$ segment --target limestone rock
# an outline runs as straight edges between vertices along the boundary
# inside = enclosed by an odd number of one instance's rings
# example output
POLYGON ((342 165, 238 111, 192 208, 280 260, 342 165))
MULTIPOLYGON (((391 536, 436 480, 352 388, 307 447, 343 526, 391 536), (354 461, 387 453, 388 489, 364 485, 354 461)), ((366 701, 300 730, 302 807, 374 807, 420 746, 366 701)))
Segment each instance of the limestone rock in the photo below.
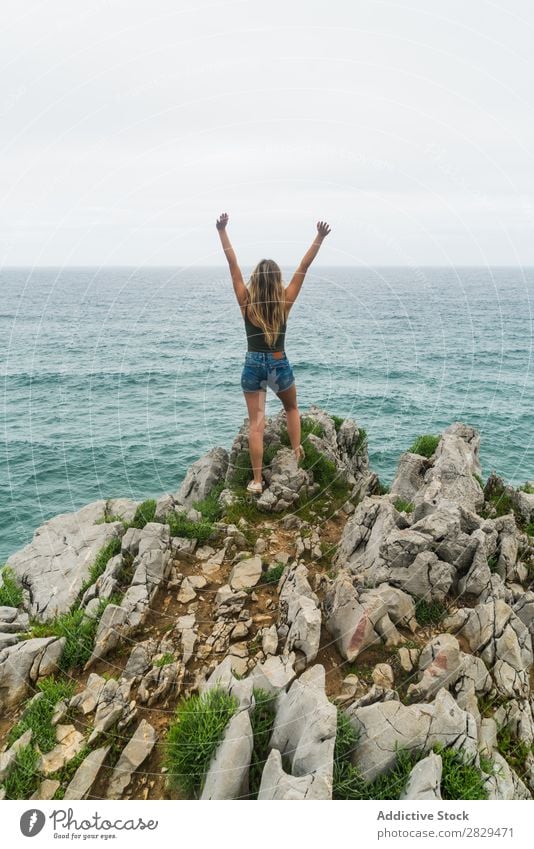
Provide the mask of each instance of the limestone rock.
POLYGON ((431 752, 427 757, 418 762, 413 768, 400 798, 404 800, 442 800, 441 791, 442 759, 440 755, 431 752))
POLYGON ((101 548, 113 538, 121 535, 124 529, 121 522, 98 523, 103 517, 107 502, 100 500, 87 505, 77 512, 59 515, 49 520, 36 530, 32 541, 9 558, 6 564, 29 591, 30 602, 28 610, 31 617, 43 621, 49 621, 57 615, 69 611, 77 598, 83 583, 88 577, 90 568, 101 548))
POLYGON ((217 447, 212 449, 189 468, 182 484, 179 489, 173 496, 176 503, 185 507, 192 507, 195 502, 203 500, 217 484, 224 479, 228 465, 228 452, 222 448, 217 447))
POLYGON ((45 776, 49 775, 58 771, 76 755, 80 752, 84 745, 84 735, 77 731, 73 725, 62 725, 58 724, 56 727, 56 738, 58 742, 56 746, 50 751, 41 756, 40 765, 40 769, 45 776))
POLYGON ((247 589, 256 586, 261 577, 262 571, 262 563, 260 555, 256 555, 251 558, 246 559, 239 562, 232 569, 229 580, 230 585, 233 590, 238 590, 247 589))
POLYGON ((265 764, 257 800, 304 800, 327 799, 331 798, 328 785, 323 776, 314 774, 298 777, 287 774, 283 769, 281 753, 276 749, 272 749, 265 764))
POLYGON ((325 682, 325 670, 320 664, 307 669, 291 686, 287 692, 281 692, 278 699, 276 716, 270 743, 271 748, 277 748, 282 756, 287 756, 290 762, 293 776, 300 777, 312 773, 323 778, 325 783, 325 794, 331 795, 333 768, 333 758, 337 719, 336 708, 327 698, 324 690, 325 682))
POLYGON ((110 746, 104 746, 90 752, 77 769, 72 779, 65 790, 64 799, 71 800, 79 800, 86 799, 89 795, 93 786, 97 779, 105 759, 110 749, 110 746))
POLYGON ((296 675, 294 668, 295 656, 292 652, 289 656, 271 655, 267 657, 265 661, 256 665, 252 672, 252 678, 254 683, 254 687, 261 689, 269 693, 276 694, 283 690, 287 689, 288 685, 295 679, 296 675))
POLYGON ((236 799, 248 793, 248 775, 253 746, 252 729, 248 710, 241 710, 231 718, 225 731, 223 739, 218 747, 208 770, 201 797, 202 800, 213 799, 236 799))
POLYGON ((133 773, 137 770, 150 754, 156 742, 157 737, 154 727, 142 718, 132 737, 123 750, 113 771, 106 794, 107 799, 119 799, 131 781, 133 773))
POLYGON ((31 742, 32 734, 31 729, 27 729, 12 745, 10 748, 0 754, 0 783, 4 781, 9 774, 15 762, 18 751, 22 748, 26 746, 31 742))
POLYGON ((0 708, 5 710, 19 704, 27 695, 32 685, 40 678, 55 672, 65 644, 65 638, 47 637, 45 638, 35 638, 23 641, 0 651, 0 708))

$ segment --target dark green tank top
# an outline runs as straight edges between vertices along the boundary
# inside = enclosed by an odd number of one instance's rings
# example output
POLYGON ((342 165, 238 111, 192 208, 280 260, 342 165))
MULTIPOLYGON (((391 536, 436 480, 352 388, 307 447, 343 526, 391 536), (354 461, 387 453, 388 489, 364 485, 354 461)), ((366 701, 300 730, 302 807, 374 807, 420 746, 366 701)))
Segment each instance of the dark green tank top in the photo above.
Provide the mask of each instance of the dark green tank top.
POLYGON ((285 335, 287 324, 287 320, 283 325, 273 346, 271 348, 267 343, 263 331, 249 320, 247 313, 247 305, 244 310, 244 317, 248 346, 248 351, 253 352, 269 353, 281 351, 284 352, 285 335))

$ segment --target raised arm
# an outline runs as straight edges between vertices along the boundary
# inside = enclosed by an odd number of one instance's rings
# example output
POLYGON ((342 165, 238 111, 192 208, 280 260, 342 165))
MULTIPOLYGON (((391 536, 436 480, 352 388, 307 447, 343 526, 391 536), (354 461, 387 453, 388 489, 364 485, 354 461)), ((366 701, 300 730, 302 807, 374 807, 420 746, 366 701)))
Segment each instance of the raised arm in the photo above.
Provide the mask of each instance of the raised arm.
POLYGON ((286 306, 289 311, 298 296, 309 267, 315 258, 325 237, 330 233, 330 227, 326 222, 320 221, 317 224, 317 234, 314 240, 302 259, 291 280, 286 289, 285 295, 286 299, 286 306))
POLYGON ((247 301, 248 297, 248 292, 245 285, 241 271, 238 264, 235 252, 230 242, 227 230, 227 226, 229 218, 227 213, 222 213, 216 221, 216 226, 221 242, 222 246, 228 262, 234 290, 239 305, 243 308, 247 301))

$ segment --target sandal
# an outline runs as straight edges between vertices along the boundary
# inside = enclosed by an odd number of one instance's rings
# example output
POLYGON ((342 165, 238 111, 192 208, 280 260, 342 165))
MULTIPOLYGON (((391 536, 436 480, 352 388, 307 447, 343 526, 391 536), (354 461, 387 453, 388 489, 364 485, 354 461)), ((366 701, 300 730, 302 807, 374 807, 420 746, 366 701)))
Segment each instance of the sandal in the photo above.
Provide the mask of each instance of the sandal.
POLYGON ((248 493, 257 494, 261 494, 263 490, 263 485, 262 483, 258 483, 253 480, 248 484, 247 489, 248 493))

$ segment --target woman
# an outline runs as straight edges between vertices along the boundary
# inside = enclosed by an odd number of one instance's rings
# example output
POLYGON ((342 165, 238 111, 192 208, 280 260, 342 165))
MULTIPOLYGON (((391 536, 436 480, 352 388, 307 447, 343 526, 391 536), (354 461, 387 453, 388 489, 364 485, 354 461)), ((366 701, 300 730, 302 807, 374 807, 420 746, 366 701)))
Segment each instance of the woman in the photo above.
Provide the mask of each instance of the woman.
POLYGON ((299 293, 308 269, 317 254, 324 239, 330 232, 330 226, 324 221, 317 222, 317 235, 301 261, 288 286, 284 289, 280 267, 272 260, 264 259, 259 262, 246 286, 227 232, 228 214, 224 212, 215 223, 229 265, 234 291, 244 319, 248 345, 241 383, 247 405, 249 421, 249 448, 253 477, 247 488, 250 493, 261 494, 263 488, 262 475, 263 443, 266 391, 268 386, 278 395, 285 409, 289 439, 298 463, 304 456, 304 450, 300 444, 301 434, 300 416, 298 408, 295 382, 292 369, 284 350, 285 333, 288 315, 299 293))

